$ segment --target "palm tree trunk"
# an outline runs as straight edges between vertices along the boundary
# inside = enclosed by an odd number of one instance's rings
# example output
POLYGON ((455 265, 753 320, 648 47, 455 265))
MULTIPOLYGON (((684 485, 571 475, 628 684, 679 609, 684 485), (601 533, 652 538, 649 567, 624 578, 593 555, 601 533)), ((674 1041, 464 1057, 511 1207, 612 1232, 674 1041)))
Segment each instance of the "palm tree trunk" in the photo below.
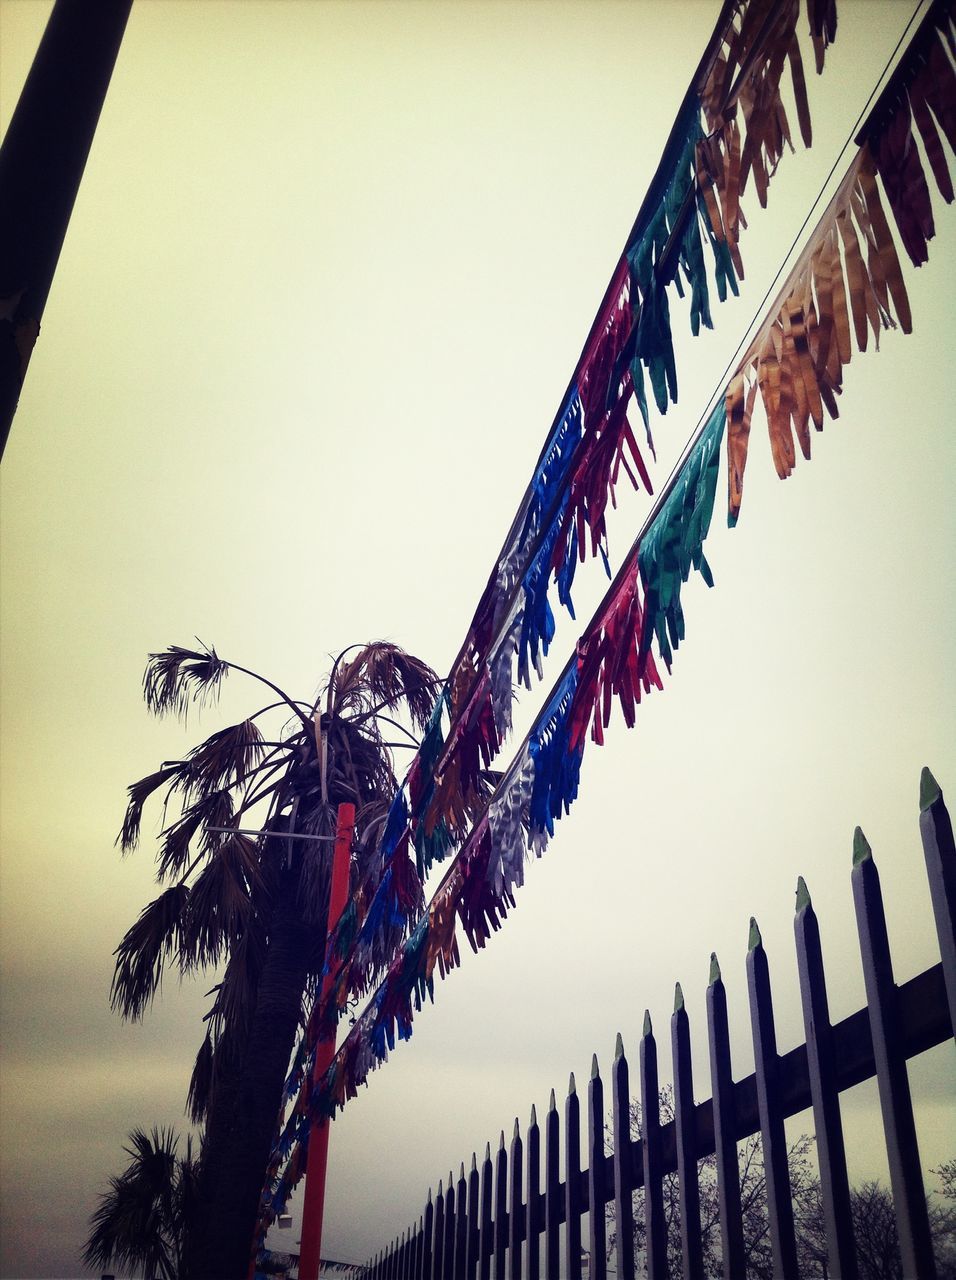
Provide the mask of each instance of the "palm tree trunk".
POLYGON ((285 870, 280 879, 249 1037, 245 1046, 240 1076, 234 1097, 215 1098, 208 1121, 200 1174, 200 1204, 195 1238, 187 1248, 187 1280, 245 1280, 263 1175, 275 1135, 283 1088, 296 1035, 309 958, 315 946, 315 926, 306 923, 297 904, 297 872, 285 870))

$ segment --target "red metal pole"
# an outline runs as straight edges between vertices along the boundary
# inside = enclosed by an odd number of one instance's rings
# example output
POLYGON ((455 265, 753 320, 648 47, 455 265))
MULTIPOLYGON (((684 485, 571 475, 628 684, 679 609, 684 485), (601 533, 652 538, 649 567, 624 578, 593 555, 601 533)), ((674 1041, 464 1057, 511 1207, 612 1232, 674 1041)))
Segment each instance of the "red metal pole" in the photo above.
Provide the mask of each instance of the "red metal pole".
MULTIPOLYGON (((302 1232, 300 1245, 299 1280, 317 1280, 320 1258, 329 1134, 329 1122, 323 1118, 314 1120, 310 1134, 305 1185, 302 1232)), ((338 810, 328 917, 328 934, 329 940, 348 899, 350 854, 356 807, 351 804, 341 804, 338 810)), ((335 1034, 317 1043, 312 1085, 319 1084, 335 1054, 335 1034)), ((332 984, 332 975, 327 973, 322 982, 320 1000, 324 999, 332 984)))

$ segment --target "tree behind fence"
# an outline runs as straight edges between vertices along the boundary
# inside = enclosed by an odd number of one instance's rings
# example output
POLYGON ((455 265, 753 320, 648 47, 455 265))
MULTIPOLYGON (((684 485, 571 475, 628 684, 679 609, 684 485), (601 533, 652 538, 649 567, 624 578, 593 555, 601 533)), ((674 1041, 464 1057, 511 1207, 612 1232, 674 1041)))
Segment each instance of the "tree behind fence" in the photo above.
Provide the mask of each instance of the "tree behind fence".
MULTIPOLYGON (((607 1099, 595 1056, 586 1099, 587 1127, 582 1135, 581 1103, 572 1074, 561 1122, 554 1094, 541 1127, 534 1111, 523 1137, 517 1120, 509 1147, 502 1132, 497 1148, 430 1193, 421 1219, 365 1266, 370 1280, 439 1280, 602 1279, 610 1270, 624 1280, 752 1276, 907 1277, 929 1280, 955 1275, 956 1214, 928 1204, 924 1190, 906 1061, 952 1037, 956 1016, 956 859, 952 824, 939 786, 925 768, 920 783, 920 829, 941 961, 903 984, 895 984, 877 866, 861 829, 854 834, 852 885, 867 1005, 835 1025, 830 1022, 818 923, 806 885, 799 879, 794 927, 806 1042, 782 1056, 777 1051, 768 961, 756 922, 752 920, 746 966, 756 1071, 743 1080, 733 1081, 726 992, 717 958, 713 955, 706 1000, 712 1097, 701 1104, 693 1100, 690 1027, 679 984, 670 1029, 674 1088, 659 1089, 657 1042, 646 1014, 638 1062, 639 1109, 631 1097, 629 1064, 619 1035, 607 1099), (840 1092, 876 1076, 890 1173, 891 1196, 872 1183, 850 1188, 839 1104, 840 1092), (808 1139, 788 1149, 784 1120, 812 1106, 819 1178, 808 1172, 808 1139)), ((940 1170, 950 1193, 956 1188, 956 1162, 940 1170)))

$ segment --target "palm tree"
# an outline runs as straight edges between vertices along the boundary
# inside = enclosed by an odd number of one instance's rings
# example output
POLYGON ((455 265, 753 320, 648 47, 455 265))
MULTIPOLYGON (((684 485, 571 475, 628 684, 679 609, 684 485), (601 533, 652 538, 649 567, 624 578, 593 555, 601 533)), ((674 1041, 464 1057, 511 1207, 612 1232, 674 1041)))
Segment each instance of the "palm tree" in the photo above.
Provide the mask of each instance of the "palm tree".
POLYGON ((196 1280, 236 1279, 246 1273, 259 1195, 281 1108, 283 1087, 296 1037, 317 988, 323 965, 331 854, 338 804, 351 801, 357 807, 352 869, 353 887, 373 869, 377 843, 397 785, 390 748, 417 745, 414 735, 388 713, 404 707, 413 726, 423 732, 433 709, 437 676, 428 666, 391 643, 377 642, 340 653, 316 702, 295 701, 270 681, 223 659, 209 646, 194 650, 174 647, 150 656, 144 678, 144 696, 150 712, 185 717, 190 707, 214 699, 229 670, 246 673, 269 688, 274 699, 240 723, 218 731, 186 754, 130 786, 128 808, 118 842, 126 852, 137 844, 146 799, 164 791, 163 812, 177 811, 161 832, 156 876, 163 889, 143 911, 118 946, 111 999, 125 1017, 140 1018, 152 1001, 168 963, 184 974, 222 965, 189 1089, 190 1115, 204 1127, 198 1184, 199 1215, 187 1243, 186 1274, 196 1280), (258 723, 265 714, 285 714, 285 727, 273 741, 264 738, 258 723), (258 817, 258 835, 246 833, 258 817))
POLYGON ((84 1249, 84 1262, 91 1267, 106 1267, 113 1263, 143 1270, 144 1280, 178 1280, 182 1276, 183 1244, 188 1227, 195 1217, 197 1165, 193 1158, 191 1143, 187 1137, 185 1158, 177 1157, 178 1138, 171 1129, 154 1129, 149 1136, 143 1129, 134 1129, 125 1150, 132 1160, 121 1176, 110 1179, 110 1189, 103 1197, 91 1220, 91 1231, 84 1249))

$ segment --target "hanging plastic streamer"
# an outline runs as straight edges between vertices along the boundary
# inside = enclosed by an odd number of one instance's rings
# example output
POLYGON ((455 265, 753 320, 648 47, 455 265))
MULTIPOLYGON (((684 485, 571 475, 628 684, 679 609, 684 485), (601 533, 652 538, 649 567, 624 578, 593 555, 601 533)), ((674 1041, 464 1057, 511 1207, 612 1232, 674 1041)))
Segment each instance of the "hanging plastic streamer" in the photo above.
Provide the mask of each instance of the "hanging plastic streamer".
POLYGON ((638 591, 637 562, 634 558, 625 568, 604 607, 577 645, 577 683, 569 718, 569 747, 572 752, 583 751, 588 724, 592 722, 591 738, 600 745, 604 743, 604 730, 609 723, 613 699, 618 697, 627 727, 634 725, 636 707, 652 685, 661 689, 661 682, 652 656, 639 653, 643 618, 638 591))
POLYGON ((493 711, 499 739, 502 743, 512 732, 512 709, 514 697, 513 684, 513 671, 523 624, 523 602, 519 599, 514 602, 508 622, 495 649, 490 656, 489 665, 493 711))
POLYGON ((709 587, 713 586, 713 577, 703 552, 703 543, 709 531, 714 505, 721 444, 725 425, 725 405, 722 398, 715 407, 700 437, 691 449, 676 478, 673 488, 641 540, 638 552, 638 563, 644 588, 644 614, 641 656, 648 654, 652 636, 656 635, 659 652, 669 671, 673 652, 684 637, 684 618, 680 600, 681 587, 688 579, 692 568, 698 570, 709 587))
MULTIPOLYGON (((699 89, 707 136, 699 138, 696 149, 696 172, 703 205, 717 244, 725 248, 738 276, 744 276, 739 251, 739 228, 744 222, 739 203, 752 174, 760 206, 766 207, 769 183, 782 157, 784 146, 794 148, 781 95, 781 78, 788 62, 801 136, 805 146, 811 146, 812 134, 806 83, 797 31, 800 0, 752 0, 740 5, 734 20, 724 31, 720 49, 699 89)), ((807 9, 818 74, 823 68, 825 50, 835 39, 837 24, 835 0, 808 0, 807 9)))
POLYGON ((577 680, 577 668, 572 665, 566 672, 529 738, 529 753, 533 764, 534 778, 529 809, 531 847, 536 848, 542 835, 554 836, 554 822, 567 812, 577 795, 583 746, 572 752, 569 741, 569 717, 577 680))
POLYGON ((527 744, 524 744, 507 777, 489 806, 490 853, 488 862, 487 875, 495 895, 500 899, 524 884, 524 865, 526 854, 526 833, 530 820, 530 801, 534 778, 532 762, 527 744))
POLYGON ((937 125, 942 129, 951 148, 956 149, 956 76, 950 54, 956 56, 952 0, 935 0, 922 22, 888 88, 860 136, 867 140, 876 170, 881 179, 906 252, 916 267, 928 261, 928 243, 935 233, 929 186, 913 131, 915 123, 940 193, 948 204, 954 200, 953 184, 937 125))
POLYGON ((523 578, 522 587, 524 601, 518 645, 518 681, 531 688, 530 669, 533 665, 539 679, 543 676, 542 659, 547 653, 555 632, 555 620, 548 597, 548 584, 552 553, 558 534, 557 521, 549 530, 528 567, 523 578))
POLYGON ((729 385, 726 398, 729 506, 728 524, 737 524, 748 449, 751 414, 757 389, 764 406, 775 468, 780 479, 790 476, 796 462, 794 435, 806 460, 811 457, 810 421, 818 431, 823 429, 824 408, 832 419, 838 417, 837 396, 841 393, 843 368, 850 362, 855 335, 857 349, 865 352, 870 328, 877 343, 881 330, 899 324, 905 334, 911 331, 912 320, 898 255, 880 198, 870 145, 863 145, 729 385))
POLYGON ((489 864, 493 855, 489 820, 487 816, 479 825, 468 845, 467 853, 463 860, 462 886, 457 905, 458 913, 470 945, 474 951, 482 950, 491 932, 499 930, 509 907, 516 905, 511 890, 496 891, 489 874, 489 864))

